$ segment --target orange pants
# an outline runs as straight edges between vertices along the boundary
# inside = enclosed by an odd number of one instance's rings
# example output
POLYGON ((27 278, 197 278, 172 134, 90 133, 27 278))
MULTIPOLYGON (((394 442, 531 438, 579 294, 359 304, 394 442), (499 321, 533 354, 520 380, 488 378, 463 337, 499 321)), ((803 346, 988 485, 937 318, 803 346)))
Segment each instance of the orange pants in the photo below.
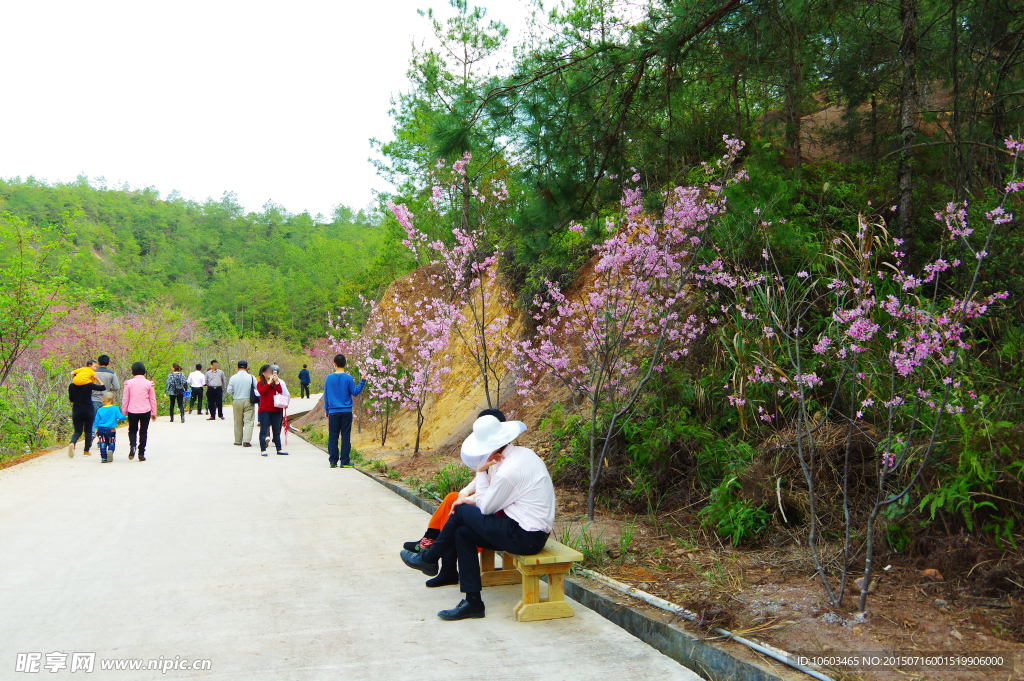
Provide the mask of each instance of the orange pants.
POLYGON ((445 496, 443 501, 432 517, 428 524, 428 528, 440 531, 443 527, 451 513, 454 503, 458 498, 459 492, 451 492, 445 496))
MULTIPOLYGON (((459 492, 451 492, 446 495, 440 505, 431 518, 428 524, 428 528, 440 531, 443 527, 450 515, 455 502, 459 496, 459 492)), ((481 550, 478 547, 478 552, 481 550)))

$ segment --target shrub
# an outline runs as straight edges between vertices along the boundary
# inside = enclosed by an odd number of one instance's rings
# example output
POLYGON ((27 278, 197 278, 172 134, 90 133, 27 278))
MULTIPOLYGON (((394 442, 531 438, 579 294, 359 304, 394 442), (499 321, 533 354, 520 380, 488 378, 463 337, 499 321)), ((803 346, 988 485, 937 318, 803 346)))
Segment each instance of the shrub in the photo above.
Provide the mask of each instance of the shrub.
POLYGON ((698 515, 704 516, 703 525, 713 525, 716 533, 720 536, 728 537, 733 546, 754 538, 767 527, 770 516, 762 507, 751 506, 749 502, 737 496, 735 492, 742 487, 735 477, 716 487, 712 492, 710 502, 698 515))

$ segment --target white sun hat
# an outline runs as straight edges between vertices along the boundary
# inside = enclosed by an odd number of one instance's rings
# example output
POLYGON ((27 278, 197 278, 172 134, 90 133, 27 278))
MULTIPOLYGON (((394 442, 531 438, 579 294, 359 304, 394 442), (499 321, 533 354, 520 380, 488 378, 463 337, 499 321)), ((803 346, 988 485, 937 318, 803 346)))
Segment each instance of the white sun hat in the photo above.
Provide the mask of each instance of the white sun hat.
POLYGON ((486 415, 477 419, 473 426, 473 433, 462 443, 461 454, 462 461, 469 467, 475 470, 481 467, 491 453, 516 439, 521 434, 527 430, 526 424, 520 421, 510 421, 502 422, 492 415, 486 415))

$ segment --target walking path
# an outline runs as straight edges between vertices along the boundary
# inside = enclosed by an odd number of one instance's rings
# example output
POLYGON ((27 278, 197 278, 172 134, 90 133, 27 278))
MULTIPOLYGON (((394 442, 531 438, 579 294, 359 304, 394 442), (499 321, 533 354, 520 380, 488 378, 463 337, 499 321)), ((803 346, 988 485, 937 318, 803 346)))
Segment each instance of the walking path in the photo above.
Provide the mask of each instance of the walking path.
POLYGON ((49 653, 96 652, 94 679, 384 679, 388 680, 527 679, 698 679, 694 674, 577 603, 573 619, 521 624, 510 617, 520 589, 512 586, 485 589, 486 619, 448 623, 437 619, 436 612, 459 602, 457 587, 426 590, 423 576, 403 566, 398 555, 402 542, 421 537, 428 515, 353 469, 329 469, 326 454, 292 435, 286 449, 291 455, 261 457, 257 449, 232 446, 230 407, 225 409, 226 421, 207 422, 196 416, 172 425, 164 416, 151 427, 147 462, 128 461, 127 433, 122 428, 113 464, 101 465, 98 455, 52 453, 0 472, 0 669, 2 678, 81 678, 67 669, 30 675, 14 673, 18 653, 49 653), (101 671, 101 660, 148 659, 210 659, 208 671, 101 671))

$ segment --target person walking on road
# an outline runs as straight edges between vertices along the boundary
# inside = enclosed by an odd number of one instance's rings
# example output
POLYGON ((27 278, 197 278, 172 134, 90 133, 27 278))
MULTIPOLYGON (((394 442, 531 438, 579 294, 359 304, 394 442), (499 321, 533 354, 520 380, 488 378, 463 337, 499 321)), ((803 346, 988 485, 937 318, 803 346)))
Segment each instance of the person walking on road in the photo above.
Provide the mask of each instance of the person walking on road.
POLYGON ((365 378, 356 385, 353 378, 346 372, 346 357, 342 354, 337 354, 334 359, 335 372, 325 377, 323 394, 324 408, 329 420, 328 448, 330 468, 351 468, 350 457, 353 396, 359 395, 365 386, 365 378), (341 443, 340 453, 338 443, 340 437, 341 443))
POLYGON ((273 432, 273 442, 279 455, 287 455, 287 452, 282 451, 281 436, 281 428, 283 417, 283 409, 275 404, 274 396, 283 395, 283 389, 277 373, 271 370, 271 365, 265 363, 260 370, 260 377, 256 387, 260 397, 258 415, 260 426, 259 442, 262 456, 267 456, 267 448, 271 437, 269 433, 273 432))
POLYGON ((192 394, 189 402, 188 413, 191 415, 194 406, 198 403, 198 408, 197 412, 200 416, 203 412, 203 391, 206 384, 206 378, 202 368, 202 364, 196 364, 194 371, 189 374, 187 378, 192 394))
MULTIPOLYGON (((106 390, 115 394, 120 390, 120 382, 115 372, 109 368, 110 358, 108 355, 104 354, 98 357, 98 366, 95 370, 97 379, 104 385, 106 390)), ((103 393, 97 392, 93 392, 92 397, 94 412, 101 408, 104 404, 103 393)))
POLYGON ((300 399, 310 397, 310 391, 309 387, 311 382, 310 373, 307 368, 307 364, 303 364, 303 367, 298 376, 300 384, 300 399))
POLYGON ((107 463, 112 461, 116 445, 116 431, 118 422, 126 420, 120 409, 114 404, 115 396, 113 392, 107 391, 102 393, 103 405, 95 414, 94 422, 96 429, 96 438, 101 454, 101 463, 107 463))
POLYGON ((95 412, 92 397, 93 392, 102 392, 107 389, 97 377, 94 369, 95 361, 90 359, 86 363, 85 367, 75 370, 72 381, 68 387, 68 396, 72 406, 72 422, 74 430, 68 448, 68 456, 73 457, 77 440, 84 435, 84 455, 89 456, 93 438, 93 423, 95 412))
POLYGON ((219 364, 217 360, 211 360, 210 368, 205 375, 207 387, 207 403, 209 411, 209 420, 215 420, 219 416, 220 420, 224 420, 223 411, 223 396, 224 388, 227 383, 226 377, 223 371, 219 369, 219 364))
POLYGON ((153 382, 145 378, 146 368, 142 362, 134 362, 131 367, 133 378, 125 382, 122 397, 121 411, 127 416, 129 427, 129 441, 130 447, 129 460, 134 459, 138 445, 139 461, 146 461, 145 452, 147 444, 149 423, 157 419, 157 404, 154 386, 153 382))
POLYGON ((239 360, 237 364, 238 372, 230 379, 226 391, 233 397, 234 446, 250 447, 256 412, 256 405, 251 398, 255 395, 259 399, 255 378, 249 373, 247 360, 239 360))
POLYGON ((175 411, 175 405, 179 409, 182 423, 184 423, 185 408, 184 403, 184 395, 187 384, 187 378, 182 372, 179 364, 176 361, 172 366, 172 370, 167 377, 165 387, 165 394, 169 397, 170 403, 170 422, 174 423, 175 411))

